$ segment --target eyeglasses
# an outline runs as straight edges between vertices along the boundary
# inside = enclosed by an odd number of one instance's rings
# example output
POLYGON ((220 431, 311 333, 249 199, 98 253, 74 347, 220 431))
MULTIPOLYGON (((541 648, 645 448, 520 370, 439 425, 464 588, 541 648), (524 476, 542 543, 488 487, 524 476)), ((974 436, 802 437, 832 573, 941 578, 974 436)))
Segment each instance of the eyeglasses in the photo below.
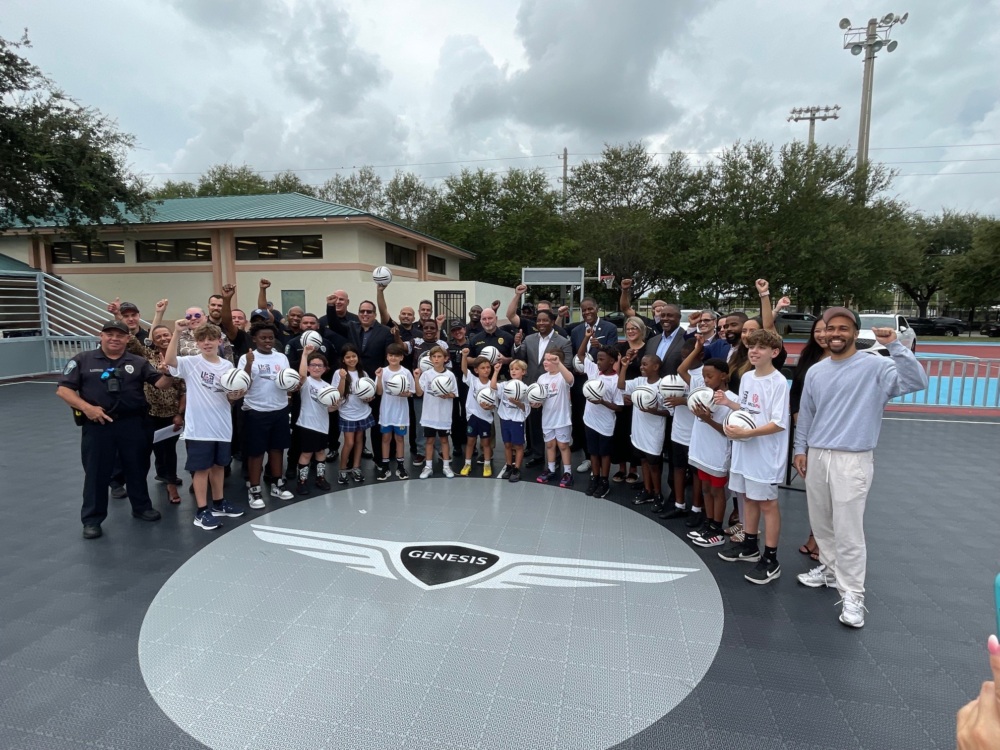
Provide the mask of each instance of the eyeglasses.
POLYGON ((325 368, 325 365, 321 362, 312 362, 307 365, 308 368, 325 368))
POLYGON ((185 317, 188 320, 196 319, 200 319, 203 315, 200 313, 196 313, 192 314, 186 314, 185 317))
POLYGON ((627 326, 626 328, 625 326, 625 331, 633 331, 638 332, 640 329, 637 327, 631 326, 627 326))

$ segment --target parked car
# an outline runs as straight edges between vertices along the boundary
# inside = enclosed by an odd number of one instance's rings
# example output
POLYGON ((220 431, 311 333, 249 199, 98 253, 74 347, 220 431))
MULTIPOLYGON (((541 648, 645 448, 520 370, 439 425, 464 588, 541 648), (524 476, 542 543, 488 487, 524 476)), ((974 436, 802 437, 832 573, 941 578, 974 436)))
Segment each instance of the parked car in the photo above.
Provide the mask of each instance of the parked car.
POLYGON ((774 321, 775 327, 778 333, 783 336, 795 333, 809 334, 815 321, 818 317, 808 313, 786 312, 783 311, 777 314, 774 321))
POLYGON ((1000 337, 1000 321, 996 321, 994 322, 984 324, 980 331, 981 334, 989 337, 1000 337))
POLYGON ((959 319, 948 317, 934 317, 932 318, 907 318, 907 321, 915 334, 920 335, 953 336, 961 335, 966 329, 965 323, 959 319))
POLYGON ((870 328, 891 328, 895 330, 899 341, 909 348, 912 352, 916 352, 917 346, 917 336, 903 315, 892 313, 887 314, 860 314, 861 324, 861 329, 870 332, 870 328))
POLYGON ((858 350, 870 353, 888 357, 889 353, 888 349, 879 343, 876 339, 870 328, 862 328, 859 331, 855 346, 858 350))

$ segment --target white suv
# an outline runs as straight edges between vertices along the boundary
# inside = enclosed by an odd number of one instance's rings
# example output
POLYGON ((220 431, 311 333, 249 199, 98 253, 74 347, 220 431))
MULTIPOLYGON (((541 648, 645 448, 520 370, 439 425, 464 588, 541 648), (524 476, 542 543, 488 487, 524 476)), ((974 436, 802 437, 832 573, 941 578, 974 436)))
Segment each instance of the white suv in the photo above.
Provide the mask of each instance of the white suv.
POLYGON ((860 314, 861 329, 870 331, 871 328, 891 328, 895 330, 899 341, 915 353, 917 346, 917 337, 903 315, 892 313, 888 314, 860 314))

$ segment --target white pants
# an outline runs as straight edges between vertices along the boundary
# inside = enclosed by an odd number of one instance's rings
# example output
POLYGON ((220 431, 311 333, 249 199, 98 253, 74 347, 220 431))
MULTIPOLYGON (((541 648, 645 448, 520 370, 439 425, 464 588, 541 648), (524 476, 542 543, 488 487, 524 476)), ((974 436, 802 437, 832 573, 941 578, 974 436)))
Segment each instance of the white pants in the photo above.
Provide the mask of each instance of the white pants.
POLYGON ((873 475, 873 451, 851 452, 809 448, 807 456, 807 470, 805 480, 810 523, 819 552, 820 561, 836 576, 838 590, 843 595, 847 592, 864 595, 867 555, 863 524, 864 513, 873 475))

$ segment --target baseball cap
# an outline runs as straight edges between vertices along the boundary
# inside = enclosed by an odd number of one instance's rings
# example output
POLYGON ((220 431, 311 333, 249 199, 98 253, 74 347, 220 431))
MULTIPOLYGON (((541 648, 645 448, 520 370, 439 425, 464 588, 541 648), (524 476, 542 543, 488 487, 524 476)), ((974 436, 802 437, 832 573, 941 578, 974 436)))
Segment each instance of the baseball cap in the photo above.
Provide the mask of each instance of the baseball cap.
POLYGON ((119 305, 119 312, 122 313, 131 312, 140 313, 139 308, 134 303, 128 302, 124 302, 119 305))
POLYGON ((861 327, 860 319, 857 313, 845 307, 838 306, 827 309, 822 316, 824 323, 829 323, 832 318, 837 317, 846 317, 850 319, 855 323, 855 326, 859 331, 861 327))
POLYGON ((465 327, 465 323, 460 319, 454 318, 450 320, 449 326, 449 330, 453 330, 457 328, 461 328, 465 327))
POLYGON ((268 311, 264 309, 257 308, 252 311, 249 318, 251 321, 256 317, 260 317, 266 319, 270 318, 268 311))
POLYGON ((101 331, 104 332, 115 330, 128 334, 129 330, 127 326, 124 322, 116 320, 109 320, 102 327, 101 331))

